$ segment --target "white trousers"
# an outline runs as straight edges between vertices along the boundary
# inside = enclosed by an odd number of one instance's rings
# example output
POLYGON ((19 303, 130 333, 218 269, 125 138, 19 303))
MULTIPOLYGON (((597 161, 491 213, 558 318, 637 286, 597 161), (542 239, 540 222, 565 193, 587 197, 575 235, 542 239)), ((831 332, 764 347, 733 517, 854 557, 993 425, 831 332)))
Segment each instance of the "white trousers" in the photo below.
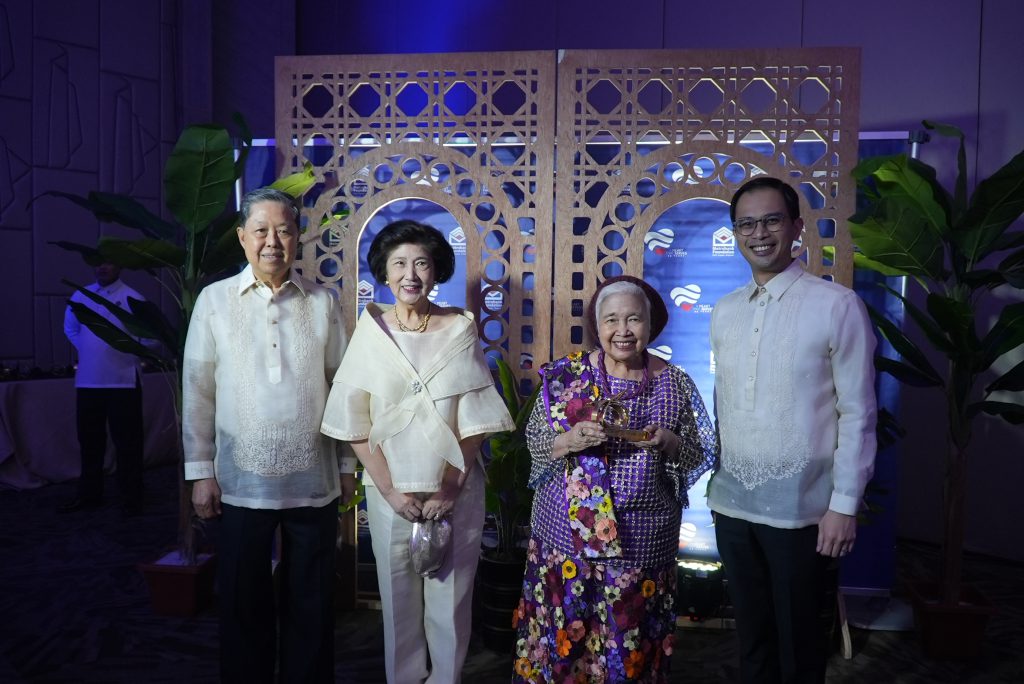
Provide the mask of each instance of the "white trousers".
POLYGON ((471 635, 472 619, 472 596, 476 569, 481 551, 481 541, 484 513, 484 492, 482 468, 476 463, 462 489, 450 518, 452 529, 452 545, 445 562, 433 578, 424 578, 412 570, 409 549, 412 523, 397 515, 373 485, 366 488, 368 518, 377 571, 383 614, 386 674, 389 684, 455 684, 459 682, 471 635))

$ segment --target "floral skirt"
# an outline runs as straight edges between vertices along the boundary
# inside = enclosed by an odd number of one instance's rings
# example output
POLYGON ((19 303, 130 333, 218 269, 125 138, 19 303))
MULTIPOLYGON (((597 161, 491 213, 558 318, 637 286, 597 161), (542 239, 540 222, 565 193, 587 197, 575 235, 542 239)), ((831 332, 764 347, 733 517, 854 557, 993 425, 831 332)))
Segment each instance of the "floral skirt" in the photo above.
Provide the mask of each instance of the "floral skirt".
POLYGON ((573 683, 666 682, 675 633, 676 564, 672 561, 658 568, 619 567, 571 557, 534 537, 530 539, 522 597, 513 617, 514 625, 518 630, 513 682, 573 683))

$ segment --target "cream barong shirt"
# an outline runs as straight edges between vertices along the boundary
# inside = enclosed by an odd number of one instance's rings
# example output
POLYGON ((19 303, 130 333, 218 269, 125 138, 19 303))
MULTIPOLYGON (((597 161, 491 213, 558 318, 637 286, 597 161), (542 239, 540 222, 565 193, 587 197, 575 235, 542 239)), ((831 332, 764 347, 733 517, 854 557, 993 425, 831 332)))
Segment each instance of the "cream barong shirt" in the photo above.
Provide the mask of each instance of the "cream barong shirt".
MULTIPOLYGON (((480 349, 473 315, 464 311, 446 328, 420 333, 389 330, 381 317, 392 308, 370 303, 361 315, 346 355, 334 380, 320 430, 336 439, 350 442, 367 440, 371 452, 379 446, 388 464, 394 487, 403 492, 437 492, 447 463, 463 471, 467 468, 458 442, 472 436, 513 429, 514 423, 494 385, 494 381, 480 349)), ((373 484, 371 478, 364 472, 366 484, 373 484)))
POLYGON ((331 291, 291 272, 289 280, 276 292, 256 279, 248 265, 239 275, 208 285, 197 299, 188 332, 183 363, 183 434, 186 480, 216 477, 225 503, 248 508, 279 509, 324 505, 340 495, 337 445, 321 434, 319 430, 331 378, 340 366, 347 339, 339 303, 331 291))
POLYGON ((876 341, 863 303, 853 291, 805 272, 797 260, 761 287, 752 282, 720 299, 712 313, 711 344, 716 361, 715 404, 721 443, 721 465, 710 483, 708 505, 714 511, 750 522, 791 529, 817 524, 828 509, 854 516, 874 466, 876 407, 873 358, 876 341))

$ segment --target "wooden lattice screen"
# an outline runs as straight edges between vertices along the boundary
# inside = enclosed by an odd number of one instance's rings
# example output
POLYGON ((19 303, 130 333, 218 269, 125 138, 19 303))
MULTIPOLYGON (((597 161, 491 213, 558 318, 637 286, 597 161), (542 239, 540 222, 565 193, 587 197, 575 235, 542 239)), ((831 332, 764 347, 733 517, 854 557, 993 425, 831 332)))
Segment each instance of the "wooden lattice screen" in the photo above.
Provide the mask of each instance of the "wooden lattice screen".
POLYGON ((466 307, 477 313, 486 352, 506 358, 522 378, 535 379, 531 361, 549 358, 553 178, 555 63, 550 52, 518 52, 514 53, 281 57, 276 60, 276 137, 279 175, 299 170, 311 160, 318 183, 305 199, 303 250, 297 268, 340 291, 349 329, 355 324, 359 236, 374 213, 392 201, 414 198, 429 200, 449 211, 466 233, 466 307))
POLYGON ((554 261, 555 307, 559 314, 553 333, 555 358, 581 346, 584 336, 583 307, 601 279, 623 273, 642 277, 645 234, 663 212, 684 200, 701 197, 728 201, 737 187, 755 174, 766 173, 788 179, 803 195, 805 230, 801 249, 810 271, 850 286, 852 282, 852 246, 844 219, 853 213, 855 196, 850 172, 856 162, 859 94, 859 49, 799 49, 752 51, 566 51, 558 66, 557 240, 554 261), (835 248, 835 257, 825 259, 825 247, 835 248))
POLYGON ((803 195, 806 229, 801 250, 810 271, 848 285, 852 282, 852 247, 844 220, 855 208, 849 173, 856 161, 859 93, 859 50, 851 48, 751 51, 578 51, 546 52, 280 57, 276 64, 276 127, 279 173, 290 173, 311 160, 319 183, 308 196, 304 224, 323 228, 305 231, 299 269, 340 290, 349 326, 355 325, 358 236, 375 212, 396 199, 417 198, 433 201, 453 214, 467 234, 467 307, 479 314, 486 350, 504 356, 525 380, 536 378, 531 366, 581 346, 583 304, 601 279, 621 272, 643 276, 643 237, 662 213, 684 200, 703 197, 728 201, 735 189, 754 174, 767 173, 789 179, 803 195))

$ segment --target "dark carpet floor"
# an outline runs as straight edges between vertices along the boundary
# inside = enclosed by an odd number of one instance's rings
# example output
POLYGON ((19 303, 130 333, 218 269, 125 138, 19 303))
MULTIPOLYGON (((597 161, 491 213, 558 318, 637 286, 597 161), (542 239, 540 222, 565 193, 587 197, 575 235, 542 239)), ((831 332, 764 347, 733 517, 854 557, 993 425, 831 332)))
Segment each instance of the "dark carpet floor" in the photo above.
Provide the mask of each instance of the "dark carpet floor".
MULTIPOLYGON (((152 613, 146 584, 136 565, 174 542, 176 491, 174 468, 160 467, 146 472, 147 500, 143 515, 123 519, 114 499, 100 511, 58 515, 55 508, 74 494, 73 482, 33 491, 0 491, 0 683, 217 682, 216 608, 210 608, 191 618, 166 617, 152 613)), ((968 663, 932 661, 924 657, 915 632, 853 630, 854 656, 849 661, 836 654, 829 664, 828 683, 889 682, 931 684, 939 682, 992 684, 1024 682, 1024 567, 992 559, 968 556, 964 572, 1000 609, 990 622, 980 658, 968 663)), ((672 681, 690 684, 716 684, 736 681, 736 637, 730 629, 682 627, 674 656, 672 681)), ((339 613, 336 634, 336 682, 384 683, 380 615, 371 609, 339 613)), ((467 684, 509 681, 511 657, 490 650, 475 636, 462 678, 467 684)), ((899 544, 899 585, 911 577, 929 575, 935 564, 935 550, 919 544, 899 544)))

